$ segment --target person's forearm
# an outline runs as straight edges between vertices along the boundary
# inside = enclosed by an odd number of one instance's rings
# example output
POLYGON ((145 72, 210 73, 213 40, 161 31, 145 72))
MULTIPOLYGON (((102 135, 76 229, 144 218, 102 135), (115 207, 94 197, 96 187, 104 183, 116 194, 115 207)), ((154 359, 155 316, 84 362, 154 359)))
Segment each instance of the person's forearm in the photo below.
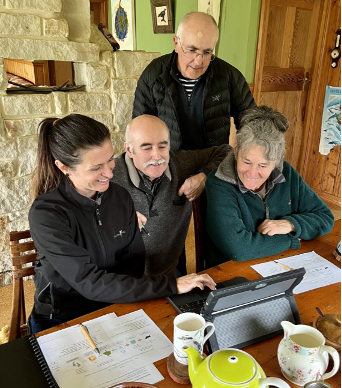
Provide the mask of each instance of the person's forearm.
POLYGON ((323 211, 319 213, 312 213, 294 214, 283 217, 295 225, 296 229, 295 236, 302 239, 306 240, 310 240, 318 237, 328 233, 331 231, 334 225, 334 218, 332 214, 328 208, 327 211, 323 211))
MULTIPOLYGON (((270 236, 255 232, 254 233, 246 231, 229 231, 229 228, 225 227, 226 233, 226 237, 221 233, 215 233, 208 232, 211 239, 216 246, 228 260, 245 261, 277 254, 291 248, 299 248, 300 246, 298 239, 288 235, 278 235, 270 236)), ((220 227, 220 225, 216 225, 217 231, 220 227)))

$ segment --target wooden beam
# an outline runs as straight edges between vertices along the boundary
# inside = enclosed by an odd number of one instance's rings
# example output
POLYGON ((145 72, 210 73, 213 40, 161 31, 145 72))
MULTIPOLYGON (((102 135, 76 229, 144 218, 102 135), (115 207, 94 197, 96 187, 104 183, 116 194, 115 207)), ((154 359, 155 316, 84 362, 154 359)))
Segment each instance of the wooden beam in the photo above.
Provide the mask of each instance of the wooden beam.
POLYGON ((276 6, 293 7, 308 10, 312 10, 314 7, 314 0, 305 0, 301 1, 295 0, 271 0, 271 4, 272 6, 276 6))

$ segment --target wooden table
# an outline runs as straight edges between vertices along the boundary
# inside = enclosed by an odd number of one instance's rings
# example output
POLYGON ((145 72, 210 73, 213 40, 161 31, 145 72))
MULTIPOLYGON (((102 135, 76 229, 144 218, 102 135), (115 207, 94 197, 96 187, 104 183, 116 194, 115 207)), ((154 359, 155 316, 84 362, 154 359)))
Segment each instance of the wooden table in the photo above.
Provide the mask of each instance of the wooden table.
MULTIPOLYGON (((233 278, 243 276, 250 280, 254 280, 262 277, 250 266, 255 264, 278 259, 302 253, 313 251, 340 267, 340 263, 335 259, 332 252, 337 246, 340 239, 341 221, 336 221, 333 231, 328 235, 309 241, 301 241, 301 248, 296 250, 289 250, 283 253, 265 258, 243 262, 237 262, 231 261, 212 268, 206 271, 215 281, 219 282, 233 278)), ((36 335, 38 337, 100 316, 114 311, 119 316, 141 309, 147 313, 171 341, 173 341, 173 321, 177 314, 175 310, 165 298, 129 304, 115 304, 82 317, 57 326, 36 335)), ((296 301, 303 325, 311 325, 317 315, 315 307, 319 307, 325 314, 341 312, 341 282, 294 296, 296 301)), ((278 336, 273 338, 247 347, 243 349, 254 357, 264 370, 267 376, 278 377, 283 379, 277 359, 277 349, 282 336, 278 336)), ((155 385, 161 388, 182 387, 169 377, 166 365, 166 358, 155 363, 155 364, 165 379, 155 385)), ((341 387, 341 375, 340 371, 327 382, 334 387, 341 387)), ((293 388, 297 386, 288 382, 293 388)), ((182 385, 187 388, 192 385, 182 385)))

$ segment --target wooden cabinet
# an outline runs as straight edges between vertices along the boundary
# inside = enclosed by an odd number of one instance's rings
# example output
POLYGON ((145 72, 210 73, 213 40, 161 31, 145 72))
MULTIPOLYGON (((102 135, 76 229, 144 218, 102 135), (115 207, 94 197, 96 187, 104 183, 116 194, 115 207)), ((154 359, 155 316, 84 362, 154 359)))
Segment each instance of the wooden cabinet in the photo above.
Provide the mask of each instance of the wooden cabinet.
POLYGON ((91 22, 97 25, 100 23, 106 24, 106 27, 110 26, 109 25, 109 20, 108 13, 109 15, 108 8, 108 0, 90 0, 90 2, 91 22))

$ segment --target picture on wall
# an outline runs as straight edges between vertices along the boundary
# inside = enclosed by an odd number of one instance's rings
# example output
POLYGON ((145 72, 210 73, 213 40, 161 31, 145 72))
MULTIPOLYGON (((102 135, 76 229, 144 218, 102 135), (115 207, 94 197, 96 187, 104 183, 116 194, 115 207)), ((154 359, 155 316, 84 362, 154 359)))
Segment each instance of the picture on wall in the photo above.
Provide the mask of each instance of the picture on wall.
POLYGON ((113 37, 116 39, 120 46, 120 50, 136 50, 135 29, 135 21, 134 4, 134 0, 111 0, 112 20, 113 37))
POLYGON ((198 11, 206 13, 210 15, 214 18, 218 25, 219 25, 220 14, 221 4, 221 0, 198 0, 198 11))
POLYGON ((328 155, 330 151, 333 147, 337 145, 341 145, 341 87, 326 86, 326 91, 324 103, 322 121, 320 142, 319 149, 320 154, 324 155, 328 155))
POLYGON ((174 33, 174 23, 171 5, 171 0, 150 0, 151 5, 151 9, 154 33, 174 33))

